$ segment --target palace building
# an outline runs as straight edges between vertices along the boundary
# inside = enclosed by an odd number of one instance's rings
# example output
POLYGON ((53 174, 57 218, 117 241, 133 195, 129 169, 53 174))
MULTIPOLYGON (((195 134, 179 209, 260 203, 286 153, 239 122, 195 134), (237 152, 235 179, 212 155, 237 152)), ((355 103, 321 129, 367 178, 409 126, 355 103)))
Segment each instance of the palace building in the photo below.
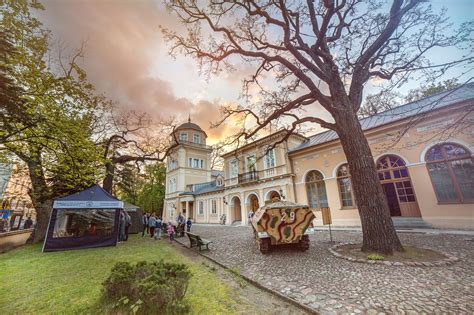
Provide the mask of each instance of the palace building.
MULTIPOLYGON (((249 211, 257 209, 275 196, 302 204, 308 204, 316 213, 316 226, 322 223, 317 211, 329 206, 334 226, 361 226, 356 200, 351 187, 351 176, 347 161, 336 133, 332 131, 321 132, 309 138, 294 133, 285 140, 285 131, 277 132, 222 155, 224 162, 224 171, 215 171, 210 168, 211 147, 206 144, 207 134, 197 125, 189 121, 176 128, 174 138, 180 142, 168 157, 164 219, 174 221, 179 211, 197 223, 218 223, 224 213, 228 224, 247 224, 249 211)), ((396 226, 474 229, 474 84, 468 84, 460 88, 438 94, 359 120, 371 147, 381 184, 385 192, 392 217, 396 226)))

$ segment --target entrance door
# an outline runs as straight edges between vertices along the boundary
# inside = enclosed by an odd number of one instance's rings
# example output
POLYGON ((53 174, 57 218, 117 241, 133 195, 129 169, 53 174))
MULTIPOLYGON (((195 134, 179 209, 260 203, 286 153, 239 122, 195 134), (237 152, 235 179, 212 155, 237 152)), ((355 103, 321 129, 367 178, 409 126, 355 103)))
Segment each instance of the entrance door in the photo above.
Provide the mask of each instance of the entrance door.
POLYGON ((415 217, 421 217, 421 213, 418 206, 408 170, 404 161, 400 157, 393 155, 385 155, 378 160, 377 165, 378 175, 386 195, 389 208, 392 216, 415 217))
POLYGON ((193 202, 189 202, 188 204, 189 208, 187 211, 188 211, 188 217, 189 217, 194 220, 193 202))
POLYGON ((400 203, 399 205, 396 189, 394 183, 384 183, 386 184, 382 184, 383 189, 385 193, 388 204, 390 210, 391 216, 401 216, 400 203))

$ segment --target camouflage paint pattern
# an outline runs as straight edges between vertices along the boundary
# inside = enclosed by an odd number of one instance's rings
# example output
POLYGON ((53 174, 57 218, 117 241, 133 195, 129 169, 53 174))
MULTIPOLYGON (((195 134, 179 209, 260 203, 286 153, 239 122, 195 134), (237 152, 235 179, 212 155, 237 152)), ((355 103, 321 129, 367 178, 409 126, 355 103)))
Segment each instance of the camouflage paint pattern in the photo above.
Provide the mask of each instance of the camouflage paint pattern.
POLYGON ((266 232, 271 239, 271 244, 273 245, 295 243, 299 242, 304 234, 307 228, 311 226, 312 222, 315 217, 314 213, 306 205, 300 205, 286 201, 278 201, 264 206, 257 210, 252 220, 252 226, 256 232, 266 232))

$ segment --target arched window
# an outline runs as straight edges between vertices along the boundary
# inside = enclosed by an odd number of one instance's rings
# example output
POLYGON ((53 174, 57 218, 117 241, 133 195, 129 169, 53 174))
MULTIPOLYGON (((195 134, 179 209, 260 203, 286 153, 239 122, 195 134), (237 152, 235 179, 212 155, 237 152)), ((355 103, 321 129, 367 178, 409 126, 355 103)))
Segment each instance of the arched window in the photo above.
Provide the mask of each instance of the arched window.
POLYGON ((414 202, 416 201, 413 188, 410 180, 409 173, 404 160, 397 156, 393 155, 386 155, 377 160, 377 169, 379 178, 383 185, 385 183, 394 183, 395 185, 399 201, 399 202, 403 203, 408 202, 414 202))
POLYGON ((442 203, 457 203, 470 202, 474 201, 474 172, 473 161, 470 151, 459 145, 451 143, 442 143, 431 148, 426 154, 425 158, 427 165, 438 201, 442 203))
POLYGON ((307 194, 308 199, 308 203, 311 208, 319 209, 323 207, 328 207, 328 203, 325 185, 324 179, 322 174, 318 171, 310 171, 305 178, 307 194))
POLYGON ((343 208, 344 207, 353 207, 354 205, 354 200, 350 176, 348 165, 349 164, 345 163, 338 168, 337 175, 337 180, 341 198, 343 208))

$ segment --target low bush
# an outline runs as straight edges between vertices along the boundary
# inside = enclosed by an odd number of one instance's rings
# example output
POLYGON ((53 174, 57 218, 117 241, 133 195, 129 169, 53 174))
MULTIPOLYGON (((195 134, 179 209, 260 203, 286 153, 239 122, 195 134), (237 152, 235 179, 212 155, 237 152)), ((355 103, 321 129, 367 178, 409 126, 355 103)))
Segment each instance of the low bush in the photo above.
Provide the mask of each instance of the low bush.
POLYGON ((167 263, 162 261, 155 262, 139 262, 134 265, 127 262, 121 262, 114 265, 108 278, 103 282, 104 292, 104 296, 107 301, 113 302, 116 308, 128 313, 141 314, 157 313, 162 314, 183 314, 189 312, 189 306, 183 301, 188 285, 191 274, 187 266, 183 264, 167 263))
POLYGON ((382 261, 386 258, 382 255, 376 254, 371 254, 367 256, 367 259, 370 260, 377 260, 382 261))

